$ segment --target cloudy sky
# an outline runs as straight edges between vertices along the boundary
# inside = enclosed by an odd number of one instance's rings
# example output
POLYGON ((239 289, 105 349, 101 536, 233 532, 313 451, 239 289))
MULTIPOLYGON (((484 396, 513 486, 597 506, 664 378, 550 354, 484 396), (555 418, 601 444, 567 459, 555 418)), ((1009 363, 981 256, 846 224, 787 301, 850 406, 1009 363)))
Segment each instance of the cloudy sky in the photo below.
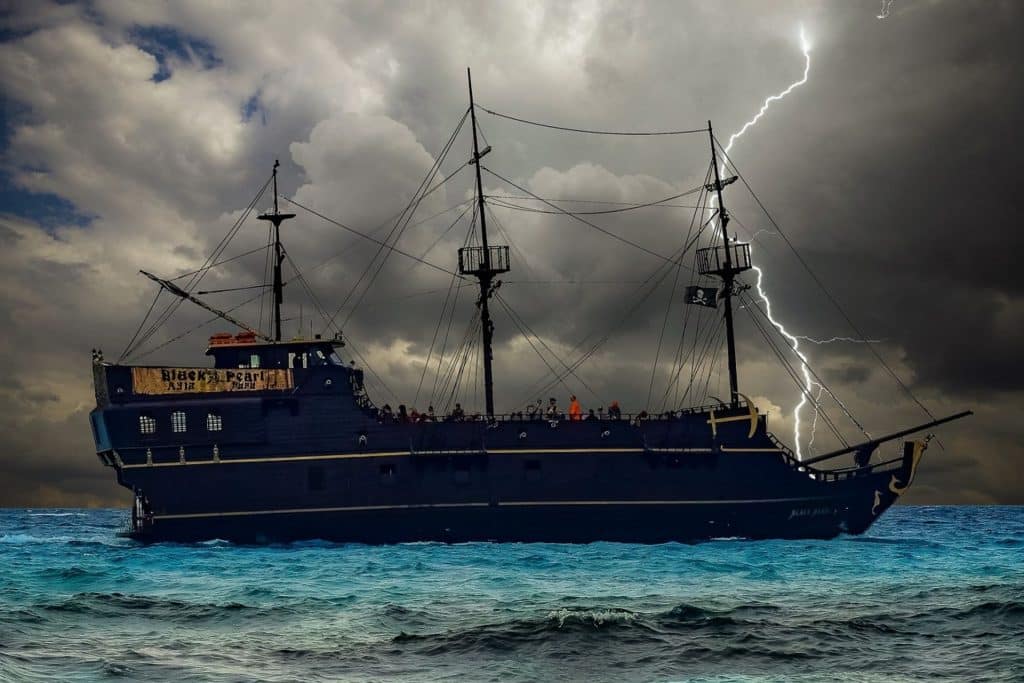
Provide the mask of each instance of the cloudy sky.
MULTIPOLYGON (((207 3, 5 2, 0 17, 0 318, 6 333, 0 338, 0 505, 124 505, 128 497, 93 455, 87 415, 92 406, 90 348, 117 359, 156 293, 139 268, 170 278, 197 268, 243 212, 280 158, 280 194, 382 241, 436 160, 468 106, 464 69, 472 67, 478 105, 527 119, 589 129, 645 131, 699 128, 710 118, 722 143, 758 112, 764 100, 802 78, 801 24, 811 48, 809 76, 735 141, 730 157, 800 254, 879 354, 935 416, 973 408, 977 416, 941 429, 907 501, 919 503, 1024 503, 1022 428, 1024 291, 1014 269, 1023 247, 1018 125, 1024 120, 1020 3, 896 0, 883 20, 877 2, 590 2, 207 3)), ((540 395, 578 393, 587 409, 618 399, 628 411, 679 405, 693 367, 684 363, 682 384, 669 385, 681 339, 684 355, 720 320, 710 309, 684 311, 679 294, 692 275, 666 271, 663 259, 684 244, 696 194, 662 206, 587 216, 600 230, 563 216, 509 209, 500 202, 548 210, 505 181, 486 173, 491 242, 511 243, 513 266, 499 293, 536 336, 528 343, 501 304, 495 304, 497 409, 514 411, 540 395), (609 330, 609 340, 566 382, 544 390, 545 363, 571 362, 609 330), (640 283, 668 272, 657 288, 640 283)), ((452 278, 393 251, 378 270, 377 245, 303 211, 283 228, 286 247, 317 297, 315 303, 296 279, 286 289, 286 334, 323 328, 316 304, 337 315, 352 346, 378 376, 369 385, 379 403, 444 403, 435 361, 449 322, 437 326, 452 278)), ((636 137, 592 136, 527 126, 480 111, 480 128, 493 149, 484 165, 524 189, 578 211, 599 211, 662 199, 701 185, 709 164, 707 136, 636 137)), ((739 182, 726 193, 738 236, 750 239, 776 317, 794 333, 820 339, 856 336, 739 182)), ((864 344, 805 342, 810 364, 869 433, 879 434, 928 419, 864 344)), ((472 194, 467 125, 440 166, 453 179, 421 203, 396 247, 450 270, 470 227, 469 212, 457 221, 472 194)), ((771 428, 792 445, 798 392, 745 310, 737 313, 740 388, 768 412, 771 428)), ((228 326, 209 325, 157 349, 210 317, 187 304, 138 351, 138 363, 199 365, 206 336, 228 326)), ((211 271, 202 290, 263 283, 265 255, 258 251, 211 271)), ((473 316, 473 289, 459 291, 444 361, 450 361, 473 316)), ((723 361, 697 374, 696 400, 728 394, 723 361)), ((250 218, 223 256, 255 250, 267 241, 266 225, 250 218)), ((811 443, 812 410, 803 409, 803 452, 820 452, 836 442, 821 420, 811 443)), ((482 406, 479 371, 469 362, 457 394, 471 409, 482 406)), ((825 410, 847 440, 860 432, 828 399, 825 410)), ((250 291, 208 295, 211 302, 228 309, 253 295, 250 291)), ((267 325, 259 300, 234 311, 243 319, 267 325)))

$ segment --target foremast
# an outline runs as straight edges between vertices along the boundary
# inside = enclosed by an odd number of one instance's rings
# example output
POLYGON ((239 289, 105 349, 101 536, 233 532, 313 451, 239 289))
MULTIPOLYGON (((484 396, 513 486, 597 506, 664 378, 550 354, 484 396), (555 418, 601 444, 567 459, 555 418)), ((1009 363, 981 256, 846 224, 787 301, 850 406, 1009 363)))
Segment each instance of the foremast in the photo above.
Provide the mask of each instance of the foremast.
POLYGON ((273 279, 274 314, 274 341, 278 342, 282 339, 281 321, 281 308, 283 301, 282 265, 285 257, 280 238, 280 224, 284 221, 295 217, 295 213, 283 213, 279 211, 278 199, 277 170, 279 166, 279 160, 275 160, 273 168, 273 182, 274 208, 272 213, 265 213, 258 216, 259 220, 270 221, 273 225, 273 240, 274 256, 273 279))
POLYGON ((477 205, 481 242, 481 247, 465 247, 459 249, 459 270, 461 274, 474 276, 479 280, 480 295, 477 304, 480 309, 483 355, 484 383, 486 416, 491 419, 494 415, 492 348, 494 326, 489 313, 489 300, 494 290, 494 276, 510 270, 507 246, 490 246, 488 242, 485 207, 480 160, 485 155, 491 151, 490 145, 481 151, 479 147, 477 124, 470 69, 466 68, 469 94, 473 149, 473 156, 469 163, 475 166, 477 205))
POLYGON ((723 280, 723 288, 719 298, 724 299, 724 313, 727 337, 728 366, 730 387, 730 405, 737 408, 739 399, 737 363, 733 313, 731 299, 735 292, 735 276, 751 268, 750 251, 749 243, 730 241, 727 228, 730 217, 725 207, 722 190, 727 185, 737 180, 736 176, 722 179, 717 159, 716 143, 710 119, 708 125, 714 181, 706 186, 706 190, 715 192, 717 199, 717 216, 722 239, 722 247, 714 246, 697 250, 700 275, 715 275, 723 280))

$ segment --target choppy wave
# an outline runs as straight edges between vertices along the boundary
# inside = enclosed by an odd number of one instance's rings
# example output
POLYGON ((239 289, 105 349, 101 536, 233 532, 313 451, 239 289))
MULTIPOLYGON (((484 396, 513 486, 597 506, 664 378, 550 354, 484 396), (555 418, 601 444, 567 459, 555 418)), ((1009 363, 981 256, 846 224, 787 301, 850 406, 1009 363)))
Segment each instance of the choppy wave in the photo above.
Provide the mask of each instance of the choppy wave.
POLYGON ((1010 680, 1024 670, 1020 633, 1024 632, 1024 511, 1018 508, 896 508, 867 535, 828 542, 726 541, 694 545, 416 544, 380 547, 313 542, 269 547, 237 546, 227 543, 137 545, 114 535, 124 519, 123 511, 0 511, 0 680, 186 679, 191 680, 683 680, 818 680, 826 670, 829 678, 860 680, 1010 680))

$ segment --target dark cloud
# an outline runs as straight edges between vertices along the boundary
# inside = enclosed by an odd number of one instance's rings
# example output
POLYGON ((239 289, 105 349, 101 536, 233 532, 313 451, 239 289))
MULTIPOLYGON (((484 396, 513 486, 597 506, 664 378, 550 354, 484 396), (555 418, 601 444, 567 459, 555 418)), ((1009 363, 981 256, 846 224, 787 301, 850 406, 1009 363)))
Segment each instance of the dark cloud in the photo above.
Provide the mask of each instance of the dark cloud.
MULTIPOLYGON (((425 202, 406 229, 394 222, 466 109, 465 66, 472 66, 478 102, 528 118, 598 129, 680 129, 712 119, 722 141, 803 72, 797 28, 802 21, 813 44, 809 81, 773 107, 732 149, 732 160, 830 294, 876 345, 803 343, 812 363, 854 414, 876 434, 925 419, 871 352, 874 348, 937 415, 973 406, 980 415, 942 430, 944 449, 930 451, 911 501, 1021 502, 1019 467, 1024 304, 1014 258, 1024 252, 1015 142, 1022 112, 1020 5, 1010 3, 898 2, 890 18, 879 22, 875 3, 607 3, 294 5, 246 16, 244 8, 209 4, 26 5, 4 16, 8 39, 0 45, 0 86, 9 105, 2 167, 22 199, 53 196, 68 206, 63 225, 11 206, 0 222, 0 320, 8 333, 0 343, 0 432, 6 434, 0 504, 100 504, 124 498, 91 453, 89 349, 99 346, 115 358, 154 295, 138 268, 170 276, 195 269, 234 224, 279 157, 282 194, 380 239, 401 235, 398 248, 450 270, 467 235, 467 219, 452 224, 472 197, 468 139, 463 131, 437 178, 464 168, 425 202)), ((513 267, 500 293, 528 326, 531 341, 569 360, 613 332, 575 378, 547 387, 548 369, 496 302, 498 408, 512 411, 540 395, 577 393, 591 406, 616 398, 630 406, 659 406, 723 395, 723 362, 694 378, 695 393, 667 384, 678 350, 718 322, 710 310, 684 312, 664 261, 566 217, 505 209, 494 202, 491 240, 513 244, 513 267)), ((296 279, 286 289, 289 332, 314 319, 320 303, 332 314, 387 386, 407 402, 441 399, 435 364, 422 373, 435 331, 455 349, 474 311, 475 291, 461 287, 452 326, 437 323, 451 278, 392 252, 365 240, 302 211, 283 231, 290 256, 305 268, 315 302, 296 279)), ((653 201, 701 185, 707 165, 707 138, 599 138, 533 128, 480 112, 480 126, 494 150, 484 165, 541 197, 629 202, 653 201)), ((778 317, 797 333, 821 339, 854 334, 739 183, 726 196, 740 237, 754 236, 754 253, 778 317)), ((737 322, 742 389, 768 411, 777 434, 791 442, 797 394, 744 310, 737 322)), ((683 244, 692 209, 655 208, 591 217, 601 228, 662 255, 683 244)), ((202 280, 206 289, 262 283, 267 261, 258 253, 229 263, 202 280)), ((148 362, 196 364, 207 327, 144 358, 148 362)), ((184 305, 146 347, 152 349, 209 317, 184 305)), ((266 225, 248 221, 223 256, 256 249, 266 241, 266 225)), ((270 311, 258 301, 237 309, 242 318, 266 324, 270 311)), ((486 193, 507 196, 522 192, 487 174, 486 193)), ((859 430, 826 398, 845 436, 856 439, 859 430)), ((252 294, 210 295, 228 309, 252 294)), ((814 447, 824 449, 834 437, 819 425, 814 447)), ((572 207, 593 212, 613 205, 586 202, 572 207)), ((470 362, 464 384, 480 384, 470 362)), ((396 402, 376 380, 377 396, 396 402)))

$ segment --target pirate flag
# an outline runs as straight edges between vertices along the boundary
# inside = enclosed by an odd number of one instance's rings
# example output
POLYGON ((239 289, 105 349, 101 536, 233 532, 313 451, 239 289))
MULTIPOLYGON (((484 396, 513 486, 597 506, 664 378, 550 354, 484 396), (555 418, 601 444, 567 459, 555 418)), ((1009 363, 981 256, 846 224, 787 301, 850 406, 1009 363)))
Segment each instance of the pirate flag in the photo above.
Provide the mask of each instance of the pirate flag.
POLYGON ((685 294, 687 303, 692 304, 700 305, 713 308, 717 307, 718 288, 695 286, 687 286, 685 294))

